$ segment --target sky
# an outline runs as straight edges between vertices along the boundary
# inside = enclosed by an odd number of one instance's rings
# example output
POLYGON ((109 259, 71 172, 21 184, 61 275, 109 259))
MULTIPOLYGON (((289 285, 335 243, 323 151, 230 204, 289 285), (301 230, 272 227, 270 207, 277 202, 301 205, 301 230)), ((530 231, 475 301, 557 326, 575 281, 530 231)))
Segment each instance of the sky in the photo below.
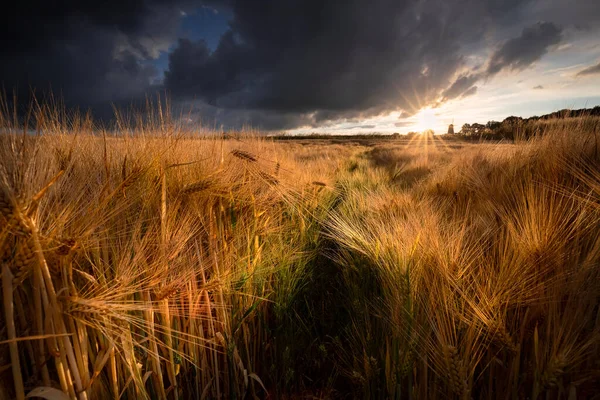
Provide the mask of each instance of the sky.
POLYGON ((404 132, 434 129, 438 134, 446 131, 448 125, 499 120, 511 115, 526 117, 549 113, 560 109, 592 107, 600 104, 600 7, 595 0, 305 0, 150 0, 87 2, 68 0, 56 4, 37 0, 17 3, 14 9, 3 14, 0 29, 2 58, 0 80, 6 91, 16 90, 23 106, 33 90, 39 98, 51 91, 69 106, 90 109, 100 119, 110 119, 114 106, 142 105, 146 96, 168 95, 174 108, 184 113, 191 123, 236 130, 248 126, 268 131, 340 133, 404 132))

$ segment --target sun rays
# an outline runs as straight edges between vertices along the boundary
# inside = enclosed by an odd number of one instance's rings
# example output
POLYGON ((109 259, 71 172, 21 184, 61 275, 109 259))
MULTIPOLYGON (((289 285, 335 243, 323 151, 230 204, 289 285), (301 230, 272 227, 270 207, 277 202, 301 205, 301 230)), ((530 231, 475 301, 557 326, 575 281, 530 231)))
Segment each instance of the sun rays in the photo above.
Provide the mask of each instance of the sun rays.
POLYGON ((416 114, 417 122, 414 126, 415 130, 422 133, 429 130, 435 130, 438 120, 434 109, 428 107, 423 109, 422 109, 416 114))

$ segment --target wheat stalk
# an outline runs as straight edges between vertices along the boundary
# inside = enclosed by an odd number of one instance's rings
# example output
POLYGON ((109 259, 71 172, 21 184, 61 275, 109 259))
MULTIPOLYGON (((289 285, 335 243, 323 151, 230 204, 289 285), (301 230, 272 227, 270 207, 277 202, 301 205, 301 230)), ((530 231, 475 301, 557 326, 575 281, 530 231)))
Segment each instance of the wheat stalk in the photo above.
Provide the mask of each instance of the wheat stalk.
POLYGON ((214 183, 212 180, 202 180, 197 182, 185 185, 180 191, 184 194, 189 195, 200 192, 205 191, 212 187, 214 183))
POLYGON ((279 184, 279 180, 273 176, 265 172, 261 171, 259 171, 259 176, 265 181, 269 184, 274 186, 279 184))
POLYGON ((5 320, 9 342, 9 346, 13 379, 16 396, 16 400, 24 400, 25 396, 20 364, 19 355, 14 317, 13 288, 13 276, 8 266, 3 262, 2 269, 2 279, 3 297, 5 316, 5 320))
POLYGON ((247 162, 251 162, 252 163, 257 162, 257 157, 250 153, 245 151, 235 149, 231 151, 231 154, 236 157, 247 162))

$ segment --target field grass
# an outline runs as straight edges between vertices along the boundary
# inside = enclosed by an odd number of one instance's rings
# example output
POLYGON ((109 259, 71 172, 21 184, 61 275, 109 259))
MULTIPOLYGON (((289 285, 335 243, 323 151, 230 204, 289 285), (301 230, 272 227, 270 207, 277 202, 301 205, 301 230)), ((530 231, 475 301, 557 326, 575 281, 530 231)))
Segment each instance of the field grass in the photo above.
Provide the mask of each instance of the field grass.
POLYGON ((159 112, 110 132, 95 130, 89 120, 39 108, 35 126, 20 127, 9 112, 3 112, 0 139, 0 247, 3 307, 0 316, 0 399, 23 398, 29 392, 60 398, 264 398, 555 399, 598 398, 600 373, 600 122, 589 118, 548 122, 541 136, 518 143, 470 143, 436 137, 358 142, 328 140, 278 141, 256 135, 194 137, 159 112))

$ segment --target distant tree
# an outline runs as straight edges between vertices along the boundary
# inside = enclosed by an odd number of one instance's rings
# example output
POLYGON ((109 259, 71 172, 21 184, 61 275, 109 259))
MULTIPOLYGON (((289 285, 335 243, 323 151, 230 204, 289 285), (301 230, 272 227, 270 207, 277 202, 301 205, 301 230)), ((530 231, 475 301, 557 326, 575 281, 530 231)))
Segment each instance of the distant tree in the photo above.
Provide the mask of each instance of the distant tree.
POLYGON ((454 134, 455 132, 454 133, 454 128, 453 124, 449 124, 448 128, 448 132, 446 133, 450 134, 454 134))
POLYGON ((473 134, 478 135, 482 134, 483 133, 486 126, 482 124, 477 123, 473 123, 471 126, 471 128, 473 132, 473 134))
POLYGON ((392 135, 392 137, 396 139, 399 138, 400 134, 398 132, 394 132, 392 135))
POLYGON ((468 136, 472 134, 472 129, 470 124, 466 123, 462 126, 460 133, 463 135, 464 135, 468 136))
POLYGON ((511 116, 506 118, 502 121, 501 126, 497 129, 497 133, 503 138, 513 140, 519 132, 520 129, 523 124, 523 118, 514 116, 511 116))
POLYGON ((487 122, 486 127, 491 130, 494 131, 497 129, 501 126, 501 122, 492 120, 487 122))
POLYGON ((555 119, 562 119, 582 117, 589 117, 600 116, 600 105, 593 108, 583 109, 563 109, 547 114, 525 118, 514 116, 510 116, 506 118, 501 122, 495 121, 489 121, 484 125, 476 123, 472 124, 465 123, 459 132, 460 135, 469 136, 473 136, 477 135, 480 139, 492 139, 496 140, 501 139, 509 140, 522 139, 527 139, 535 135, 544 134, 544 127, 539 122, 555 119))
POLYGON ((511 125, 517 124, 523 121, 523 118, 515 116, 509 116, 502 121, 502 124, 513 124, 511 125))

